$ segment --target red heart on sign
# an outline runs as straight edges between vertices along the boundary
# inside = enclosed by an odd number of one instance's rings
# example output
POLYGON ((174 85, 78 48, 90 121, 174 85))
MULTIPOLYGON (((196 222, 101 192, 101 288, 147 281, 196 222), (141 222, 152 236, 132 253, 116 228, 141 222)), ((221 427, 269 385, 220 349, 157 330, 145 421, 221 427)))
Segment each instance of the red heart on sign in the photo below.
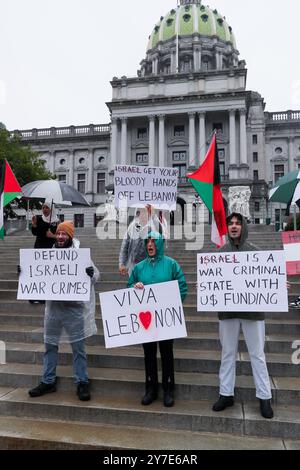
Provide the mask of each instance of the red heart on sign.
POLYGON ((143 326, 146 330, 148 330, 151 324, 152 320, 152 316, 151 312, 141 312, 139 315, 140 320, 143 326))

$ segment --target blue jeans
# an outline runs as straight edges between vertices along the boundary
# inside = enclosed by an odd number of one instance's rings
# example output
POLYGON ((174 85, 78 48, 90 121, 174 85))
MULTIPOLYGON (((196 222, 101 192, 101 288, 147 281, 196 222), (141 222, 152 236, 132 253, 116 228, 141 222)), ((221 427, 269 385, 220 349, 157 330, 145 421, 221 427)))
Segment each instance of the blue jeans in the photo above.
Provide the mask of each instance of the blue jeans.
MULTIPOLYGON (((85 344, 83 339, 82 341, 71 343, 73 354, 73 364, 74 376, 76 384, 80 382, 88 383, 89 379, 87 371, 87 358, 85 350, 85 344)), ((58 346, 49 344, 45 344, 44 362, 43 369, 43 375, 42 382, 46 384, 53 384, 56 379, 56 369, 58 361, 58 346)))

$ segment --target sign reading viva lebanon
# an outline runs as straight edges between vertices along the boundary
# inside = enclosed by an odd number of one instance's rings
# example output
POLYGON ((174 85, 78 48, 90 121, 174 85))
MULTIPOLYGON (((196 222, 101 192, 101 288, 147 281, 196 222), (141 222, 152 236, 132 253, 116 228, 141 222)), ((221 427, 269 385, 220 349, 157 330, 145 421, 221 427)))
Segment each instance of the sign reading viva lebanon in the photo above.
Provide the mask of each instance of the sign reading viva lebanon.
POLYGON ((171 282, 163 283, 145 286, 144 290, 133 289, 129 289, 103 293, 100 294, 100 300, 106 348, 113 348, 160 341, 179 338, 186 337, 187 333, 184 315, 178 283, 176 280, 171 282))
POLYGON ((176 210, 177 198, 177 190, 179 170, 175 168, 166 168, 135 166, 117 165, 115 169, 114 181, 115 191, 115 208, 124 208, 128 207, 139 208, 150 205, 158 209, 171 211, 176 210))
POLYGON ((91 281, 85 270, 91 265, 90 249, 50 249, 40 250, 20 249, 20 261, 21 271, 19 279, 18 294, 18 300, 32 300, 89 301, 90 295, 91 281))
POLYGON ((284 251, 261 251, 259 252, 245 252, 198 254, 197 273, 197 300, 199 312, 288 312, 288 301, 286 267, 284 251))

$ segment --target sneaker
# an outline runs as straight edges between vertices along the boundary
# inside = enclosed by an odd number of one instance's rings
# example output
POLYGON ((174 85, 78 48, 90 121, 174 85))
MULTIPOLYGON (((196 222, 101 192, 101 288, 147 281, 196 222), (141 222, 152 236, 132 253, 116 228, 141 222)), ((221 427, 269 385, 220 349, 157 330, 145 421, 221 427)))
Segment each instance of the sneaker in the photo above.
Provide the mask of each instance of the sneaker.
POLYGON ((37 397, 42 396, 46 394, 56 392, 56 383, 50 384, 46 384, 42 382, 37 386, 37 387, 30 390, 29 390, 28 394, 29 392, 30 397, 37 397))
POLYGON ((260 409, 262 417, 263 417, 266 419, 271 419, 274 417, 274 413, 272 408, 271 405, 271 401, 270 399, 264 400, 260 399, 260 409))
POLYGON ((234 397, 232 396, 228 396, 230 397, 220 395, 219 399, 213 406, 213 411, 218 412, 225 410, 228 407, 232 407, 234 404, 234 397))
POLYGON ((91 399, 90 390, 90 383, 88 382, 80 382, 77 386, 77 393, 79 400, 84 401, 88 401, 91 399))
POLYGON ((174 406, 174 396, 172 391, 165 391, 164 394, 164 406, 169 408, 174 406))
POLYGON ((154 402, 157 399, 158 395, 157 391, 152 390, 148 390, 150 391, 147 391, 142 400, 141 403, 144 406, 148 406, 154 402))

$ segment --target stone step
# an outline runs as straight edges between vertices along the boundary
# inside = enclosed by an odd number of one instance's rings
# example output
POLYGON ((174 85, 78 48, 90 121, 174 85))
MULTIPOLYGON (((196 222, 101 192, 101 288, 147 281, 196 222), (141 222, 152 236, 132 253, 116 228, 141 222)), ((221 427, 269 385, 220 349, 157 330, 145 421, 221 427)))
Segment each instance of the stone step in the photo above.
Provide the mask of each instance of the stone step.
MULTIPOLYGON (((0 316, 0 340, 7 342, 38 343, 43 342, 43 318, 40 319, 39 325, 24 325, 16 323, 3 325, 1 314, 0 316)), ((200 332, 196 333, 190 330, 190 326, 187 322, 188 337, 176 339, 175 344, 175 348, 179 348, 221 351, 221 346, 219 338, 219 333, 212 333, 200 332)), ((271 353, 281 353, 292 354, 293 351, 292 346, 295 339, 294 335, 266 335, 266 342, 265 351, 271 353)), ((87 339, 85 343, 91 346, 105 346, 102 323, 98 319, 98 333, 92 337, 87 339)), ((239 344, 239 352, 247 352, 246 342, 241 334, 239 344)))
MULTIPOLYGON (((144 358, 141 346, 122 348, 108 350, 100 345, 95 346, 87 346, 88 361, 90 367, 103 368, 114 368, 117 363, 120 369, 131 369, 144 370, 144 358)), ((174 350, 175 362, 175 371, 179 372, 218 373, 220 365, 221 355, 220 351, 209 350, 181 349, 176 346, 174 350)), ((32 364, 42 364, 43 360, 44 345, 40 343, 33 344, 25 343, 6 342, 6 359, 7 363, 32 364)), ((286 377, 299 377, 299 366, 292 363, 292 353, 295 351, 291 351, 291 354, 277 353, 266 353, 269 372, 271 376, 286 377)), ((252 375, 251 365, 248 353, 243 352, 238 353, 237 368, 237 375, 244 375, 248 376, 252 375)), ((59 360, 61 365, 68 365, 72 364, 72 354, 69 345, 61 345, 60 350, 60 358, 59 360)))
POLYGON ((116 396, 93 394, 93 399, 86 403, 80 402, 74 393, 62 391, 33 399, 28 396, 27 389, 19 388, 8 390, 0 397, 0 415, 24 418, 61 420, 73 422, 84 422, 109 425, 130 426, 141 426, 146 422, 148 428, 172 431, 209 432, 214 428, 214 432, 236 435, 290 439, 300 438, 300 408, 292 406, 274 406, 275 416, 273 420, 265 420, 260 416, 258 402, 242 404, 237 402, 235 406, 219 414, 212 411, 211 406, 211 401, 199 400, 177 400, 174 408, 170 409, 164 408, 160 399, 146 409, 139 404, 140 401, 120 393, 116 396))
MULTIPOLYGON (((97 424, 91 424, 83 422, 57 421, 49 419, 32 419, 20 417, 0 416, 0 445, 2 450, 108 450, 151 450, 210 450, 292 450, 299 449, 299 441, 289 440, 283 440, 279 438, 261 438, 238 436, 234 436, 227 434, 173 431, 163 429, 129 426, 97 424)), ((99 455, 99 463, 102 463, 102 459, 99 455)))
MULTIPOLYGON (((101 395, 109 395, 118 397, 120 388, 125 396, 130 396, 138 400, 144 394, 144 371, 135 369, 95 368, 90 367, 89 371, 92 392, 101 395)), ((176 398, 182 400, 208 400, 213 401, 217 399, 219 392, 219 379, 218 374, 190 373, 176 372, 176 398)), ((0 366, 0 387, 25 388, 29 389, 34 387, 41 381, 42 365, 10 363, 0 366)), ((300 398, 300 378, 270 377, 274 404, 280 405, 288 404, 298 406, 300 398)), ((255 390, 253 378, 249 376, 237 376, 235 395, 237 401, 244 402, 255 401, 255 390)), ((57 370, 58 380, 58 389, 70 392, 74 390, 73 370, 71 366, 59 366, 57 370)))

